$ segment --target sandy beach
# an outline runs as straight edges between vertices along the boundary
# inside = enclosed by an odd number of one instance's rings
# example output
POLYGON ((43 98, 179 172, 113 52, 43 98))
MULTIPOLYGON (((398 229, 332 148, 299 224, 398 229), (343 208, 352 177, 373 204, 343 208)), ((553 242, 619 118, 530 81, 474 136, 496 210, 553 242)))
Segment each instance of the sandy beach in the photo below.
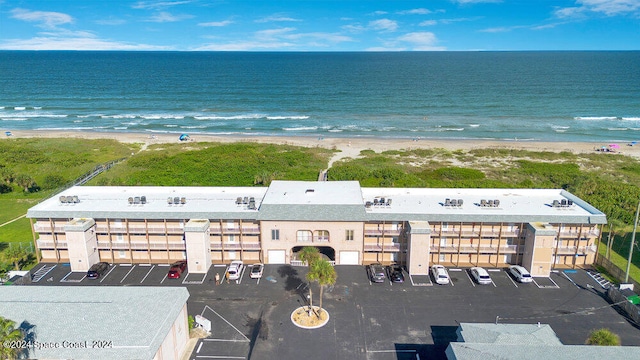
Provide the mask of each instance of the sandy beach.
MULTIPOLYGON (((595 150, 610 145, 605 143, 575 142, 550 142, 503 140, 464 140, 430 139, 365 138, 323 137, 241 136, 198 134, 191 134, 189 142, 218 142, 222 143, 241 142, 248 142, 282 144, 309 147, 319 147, 340 150, 334 157, 331 162, 344 158, 356 158, 362 150, 372 150, 378 152, 390 150, 431 149, 461 150, 466 151, 474 149, 515 149, 535 151, 570 152, 580 154, 599 153, 605 156, 616 155, 609 153, 600 153, 595 150)), ((143 143, 143 149, 152 144, 171 143, 180 143, 178 134, 156 134, 125 132, 58 131, 17 130, 11 132, 12 136, 2 136, 6 139, 17 138, 71 138, 94 139, 113 139, 127 143, 143 143)), ((619 143, 618 153, 629 156, 640 158, 640 144, 628 147, 626 143, 619 143)))

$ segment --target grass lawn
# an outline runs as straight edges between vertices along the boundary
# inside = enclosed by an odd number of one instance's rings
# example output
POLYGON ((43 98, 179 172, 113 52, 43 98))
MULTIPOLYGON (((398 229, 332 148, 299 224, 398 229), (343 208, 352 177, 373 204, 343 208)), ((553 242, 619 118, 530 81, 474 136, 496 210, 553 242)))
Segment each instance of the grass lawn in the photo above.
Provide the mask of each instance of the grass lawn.
MULTIPOLYGON (((621 255, 615 251, 611 251, 609 260, 616 265, 616 266, 626 272, 628 253, 628 251, 630 240, 626 242, 627 250, 621 255)), ((640 282, 640 268, 636 265, 638 265, 638 261, 636 255, 638 251, 637 249, 634 249, 634 254, 632 263, 630 269, 629 274, 630 278, 640 282)), ((599 246, 599 252, 603 257, 606 253, 607 246, 604 240, 599 246)), ((624 281, 624 279, 619 279, 615 282, 620 282, 624 281)), ((639 241, 640 238, 636 237, 639 241)), ((615 247, 615 241, 614 244, 615 247)))

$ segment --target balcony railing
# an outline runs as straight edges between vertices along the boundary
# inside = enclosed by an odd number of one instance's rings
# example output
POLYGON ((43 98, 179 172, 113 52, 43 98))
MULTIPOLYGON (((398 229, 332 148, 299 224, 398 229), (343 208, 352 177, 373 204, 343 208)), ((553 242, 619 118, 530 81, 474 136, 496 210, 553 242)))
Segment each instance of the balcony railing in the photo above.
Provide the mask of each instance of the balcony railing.
POLYGON ((364 232, 365 236, 389 235, 400 235, 400 234, 402 230, 400 229, 365 229, 364 232))
POLYGON ((55 248, 62 249, 67 249, 67 245, 68 246, 66 241, 58 241, 56 245, 56 242, 52 240, 46 240, 38 239, 37 241, 37 245, 39 249, 51 249, 55 248))
POLYGON ((391 243, 387 244, 384 244, 384 246, 381 244, 364 244, 364 250, 367 251, 377 251, 379 252, 384 251, 395 252, 400 251, 400 244, 396 243, 391 243))
POLYGON ((500 254, 508 253, 516 253, 517 249, 517 245, 503 245, 499 246, 495 245, 462 245, 458 246, 457 244, 449 245, 439 245, 433 244, 429 247, 431 252, 450 253, 457 253, 458 251, 461 253, 476 253, 480 250, 480 253, 498 253, 498 250, 500 254))

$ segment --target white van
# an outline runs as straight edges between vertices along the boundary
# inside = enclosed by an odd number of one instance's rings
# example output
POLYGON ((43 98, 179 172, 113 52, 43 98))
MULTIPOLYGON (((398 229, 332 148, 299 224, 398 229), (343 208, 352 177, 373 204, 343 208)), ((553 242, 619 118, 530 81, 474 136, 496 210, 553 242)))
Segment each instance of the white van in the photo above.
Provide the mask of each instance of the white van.
POLYGON ((517 265, 513 265, 509 267, 509 271, 511 274, 518 282, 523 283, 529 283, 533 280, 530 274, 524 267, 517 265))

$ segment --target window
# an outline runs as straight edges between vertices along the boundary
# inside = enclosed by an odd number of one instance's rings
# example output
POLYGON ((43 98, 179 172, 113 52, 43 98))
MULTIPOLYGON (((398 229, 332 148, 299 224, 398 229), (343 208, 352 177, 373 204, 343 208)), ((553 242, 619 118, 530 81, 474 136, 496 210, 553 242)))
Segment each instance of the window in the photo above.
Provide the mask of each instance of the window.
POLYGON ((329 231, 323 230, 319 230, 315 231, 314 241, 323 242, 328 242, 329 240, 329 231))
POLYGON ((354 239, 354 230, 346 230, 345 233, 345 240, 348 241, 353 241, 354 239))
POLYGON ((300 242, 310 242, 312 238, 312 234, 311 231, 305 230, 300 230, 298 231, 297 232, 297 241, 300 242))
POLYGON ((279 229, 272 229, 271 232, 271 240, 276 241, 280 240, 280 234, 279 229))

